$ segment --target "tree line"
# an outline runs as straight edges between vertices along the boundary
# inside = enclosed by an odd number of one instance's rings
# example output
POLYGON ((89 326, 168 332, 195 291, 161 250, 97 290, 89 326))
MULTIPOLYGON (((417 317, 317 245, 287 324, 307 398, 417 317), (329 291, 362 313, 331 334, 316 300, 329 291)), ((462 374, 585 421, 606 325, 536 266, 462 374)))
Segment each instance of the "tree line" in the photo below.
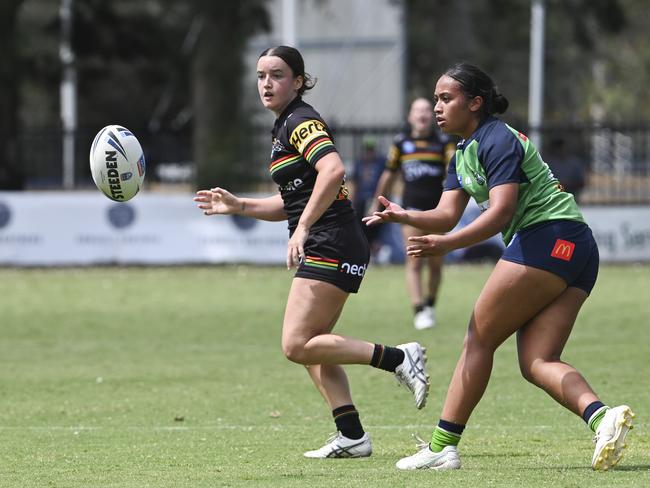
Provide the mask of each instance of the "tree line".
MULTIPOLYGON (((269 0, 153 0, 148 2, 79 0, 74 2, 72 38, 78 81, 78 119, 81 127, 98 128, 113 120, 130 127, 189 135, 199 185, 217 180, 236 189, 242 185, 240 168, 260 162, 242 162, 242 136, 251 122, 244 110, 242 80, 249 67, 242 64, 248 38, 270 30, 269 0)), ((650 43, 643 24, 647 8, 645 0, 546 0, 545 123, 562 125, 650 120, 650 94, 647 89, 650 73, 650 43)), ((525 121, 527 117, 530 1, 517 0, 377 0, 404 3, 407 29, 407 87, 409 97, 430 94, 435 80, 444 69, 460 59, 477 64, 492 74, 511 103, 510 118, 525 121)), ((0 11, 0 189, 18 185, 23 164, 19 145, 21 131, 35 127, 60 128, 58 92, 62 71, 58 50, 61 25, 58 0, 1 0, 0 11)), ((310 8, 310 4, 329 0, 302 1, 301 8, 310 8)))

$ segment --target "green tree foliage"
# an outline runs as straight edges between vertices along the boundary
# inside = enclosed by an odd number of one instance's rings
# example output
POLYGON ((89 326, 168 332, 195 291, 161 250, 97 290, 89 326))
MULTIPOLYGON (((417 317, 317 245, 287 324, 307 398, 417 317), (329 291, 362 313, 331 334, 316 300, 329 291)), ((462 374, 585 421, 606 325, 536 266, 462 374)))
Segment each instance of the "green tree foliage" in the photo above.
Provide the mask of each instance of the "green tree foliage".
POLYGON ((21 0, 3 0, 0 4, 0 153, 0 189, 20 189, 23 185, 21 172, 19 164, 18 145, 18 95, 20 78, 15 75, 20 71, 18 67, 16 21, 21 0))
MULTIPOLYGON (((616 98, 626 91, 638 93, 641 79, 649 80, 650 66, 641 52, 650 50, 643 22, 648 5, 642 0, 546 0, 545 56, 545 121, 552 124, 587 122, 591 116, 593 103, 604 104, 608 113, 613 109, 611 83, 618 87, 616 98), (603 65, 607 75, 606 84, 594 77, 595 65, 603 65), (631 70, 639 76, 633 79, 624 74, 631 70)), ((405 0, 407 5, 409 58, 408 69, 410 97, 430 93, 438 76, 452 64, 462 60, 476 64, 491 74, 510 101, 509 117, 524 121, 527 117, 531 2, 516 0, 405 0)), ((622 104, 617 112, 622 119, 636 115, 622 104)), ((643 116, 650 117, 650 109, 643 116)), ((629 97, 632 105, 637 104, 629 97)))
POLYGON ((193 147, 197 173, 197 184, 199 188, 209 188, 217 185, 235 189, 241 188, 248 180, 246 167, 242 163, 247 153, 249 118, 243 114, 243 92, 242 81, 244 73, 243 58, 247 40, 255 32, 269 29, 269 20, 264 5, 267 0, 251 0, 216 2, 209 0, 194 0, 192 3, 196 14, 203 24, 192 60, 192 104, 194 115, 193 147))
MULTIPOLYGON (((191 153, 184 157, 196 161, 198 186, 224 185, 237 190, 248 180, 246 160, 250 114, 244 109, 242 86, 245 70, 242 64, 248 38, 269 28, 269 0, 154 0, 140 3, 129 0, 75 0, 73 39, 78 77, 79 167, 87 171, 84 161, 87 145, 97 129, 109 123, 124 124, 146 140, 148 133, 171 133, 167 148, 159 141, 147 148, 152 161, 166 159, 158 152, 191 146, 191 153)), ((650 120, 650 38, 646 35, 647 0, 546 0, 545 124, 650 120)), ((514 121, 527 121, 529 53, 530 0, 391 0, 406 3, 408 47, 408 97, 430 95, 438 75, 460 59, 480 65, 492 75, 512 104, 507 117, 514 121)), ((58 0, 1 0, 0 9, 0 186, 20 186, 21 157, 17 141, 22 127, 60 128, 58 98, 60 78, 58 0)))
MULTIPOLYGON (((165 8, 158 2, 145 2, 85 0, 75 2, 75 21, 73 31, 73 44, 77 59, 80 125, 98 129, 109 123, 120 123, 134 130, 147 128, 156 106, 170 78, 187 69, 187 62, 183 59, 180 49, 190 16, 188 9, 182 6, 165 8)), ((187 103, 186 84, 185 89, 179 92, 176 100, 178 105, 169 110, 167 117, 173 117, 174 110, 179 110, 187 103)), ((163 126, 170 122, 165 119, 163 126)))
MULTIPOLYGON (((241 96, 242 60, 247 40, 253 33, 269 28, 269 19, 265 7, 266 0, 219 1, 197 0, 182 2, 175 0, 159 0, 150 2, 78 0, 74 2, 72 39, 78 83, 78 123, 81 130, 78 145, 85 149, 96 130, 110 123, 122 124, 136 131, 145 145, 150 132, 170 131, 180 139, 193 132, 192 158, 197 163, 199 186, 237 184, 243 171, 238 163, 245 151, 247 120, 242 114, 241 96)), ((58 51, 60 32, 57 4, 46 0, 0 1, 1 36, 0 51, 4 56, 0 69, 3 109, 0 118, 0 138, 15 137, 19 113, 23 113, 23 122, 29 126, 60 127, 57 91, 61 75, 58 51), (17 94, 19 87, 24 96, 20 111, 17 94), (18 11, 22 2, 26 5, 19 19, 18 11), (23 69, 15 69, 20 61, 23 69)), ((160 144, 147 148, 154 161, 166 157, 160 144)), ((5 143, 2 150, 7 161, 15 144, 5 143)))

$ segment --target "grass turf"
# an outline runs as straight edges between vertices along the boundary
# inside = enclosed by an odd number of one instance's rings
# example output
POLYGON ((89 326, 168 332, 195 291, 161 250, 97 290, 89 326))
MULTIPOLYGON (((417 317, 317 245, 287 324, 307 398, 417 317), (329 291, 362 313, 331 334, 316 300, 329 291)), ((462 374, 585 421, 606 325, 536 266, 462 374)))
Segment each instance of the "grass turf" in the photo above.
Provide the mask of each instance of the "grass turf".
POLYGON ((415 451, 412 432, 428 437, 438 417, 446 387, 458 355, 471 306, 492 267, 488 266, 446 266, 438 309, 439 327, 425 331, 414 331, 401 267, 371 268, 359 294, 350 298, 336 331, 381 343, 395 344, 416 339, 427 346, 432 384, 427 407, 417 412, 407 391, 397 387, 391 375, 365 366, 347 367, 356 404, 375 447, 371 459, 310 461, 301 452, 320 446, 334 428, 329 412, 301 367, 284 360, 280 350, 280 332, 284 303, 292 274, 280 268, 232 266, 195 268, 0 269, 0 399, 0 487, 85 487, 340 486, 344 487, 447 486, 629 487, 650 486, 650 443, 644 427, 650 399, 645 376, 650 355, 646 323, 650 268, 646 266, 602 267, 598 285, 580 315, 563 357, 581 370, 607 404, 628 403, 638 413, 626 456, 617 470, 599 474, 591 471, 592 437, 585 424, 520 377, 512 338, 497 352, 491 382, 464 435, 460 447, 464 468, 455 472, 398 472, 394 461, 415 451))

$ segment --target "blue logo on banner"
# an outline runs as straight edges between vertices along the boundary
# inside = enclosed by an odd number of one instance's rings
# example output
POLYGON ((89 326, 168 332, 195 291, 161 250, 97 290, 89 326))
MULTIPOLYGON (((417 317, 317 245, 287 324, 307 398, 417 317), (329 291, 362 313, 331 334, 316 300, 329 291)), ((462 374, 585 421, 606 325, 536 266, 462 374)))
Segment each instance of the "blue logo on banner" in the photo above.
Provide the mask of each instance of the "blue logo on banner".
POLYGON ((135 219, 135 209, 131 206, 125 203, 119 203, 110 207, 109 207, 107 215, 109 221, 112 226, 119 229, 125 228, 131 225, 135 219))
POLYGON ((232 213, 231 218, 233 222, 238 229, 246 231, 251 229, 257 225, 257 220, 253 218, 234 214, 232 213))
POLYGON ((4 227, 10 222, 11 218, 11 211, 9 206, 3 202, 0 201, 0 228, 4 227))

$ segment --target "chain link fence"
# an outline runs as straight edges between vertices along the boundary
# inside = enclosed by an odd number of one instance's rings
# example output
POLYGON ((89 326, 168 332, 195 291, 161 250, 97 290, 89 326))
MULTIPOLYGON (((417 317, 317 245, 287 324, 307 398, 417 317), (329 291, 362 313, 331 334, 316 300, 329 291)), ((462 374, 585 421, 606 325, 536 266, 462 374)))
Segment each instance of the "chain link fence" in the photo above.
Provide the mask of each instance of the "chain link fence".
MULTIPOLYGON (((576 193, 582 205, 650 204, 650 125, 631 125, 627 126, 599 126, 547 127, 542 130, 542 156, 568 190, 576 193)), ((12 172, 4 171, 3 189, 46 190, 58 190, 63 189, 62 130, 48 128, 28 128, 21 132, 18 145, 19 167, 12 172)), ((150 133, 145 130, 134 130, 143 147, 147 162, 147 191, 183 191, 194 188, 195 170, 192 155, 192 139, 190 131, 174 133, 150 133)), ((267 169, 270 144, 269 130, 265 127, 253 130, 253 136, 239 152, 242 160, 234 162, 245 177, 242 189, 252 191, 273 188, 267 169)), ((356 127, 333 127, 337 147, 349 171, 360 157, 364 141, 372 139, 380 153, 385 154, 394 136, 401 127, 356 127)), ((76 189, 88 189, 93 187, 88 165, 88 153, 95 131, 83 129, 75 133, 75 165, 74 180, 76 189)))

